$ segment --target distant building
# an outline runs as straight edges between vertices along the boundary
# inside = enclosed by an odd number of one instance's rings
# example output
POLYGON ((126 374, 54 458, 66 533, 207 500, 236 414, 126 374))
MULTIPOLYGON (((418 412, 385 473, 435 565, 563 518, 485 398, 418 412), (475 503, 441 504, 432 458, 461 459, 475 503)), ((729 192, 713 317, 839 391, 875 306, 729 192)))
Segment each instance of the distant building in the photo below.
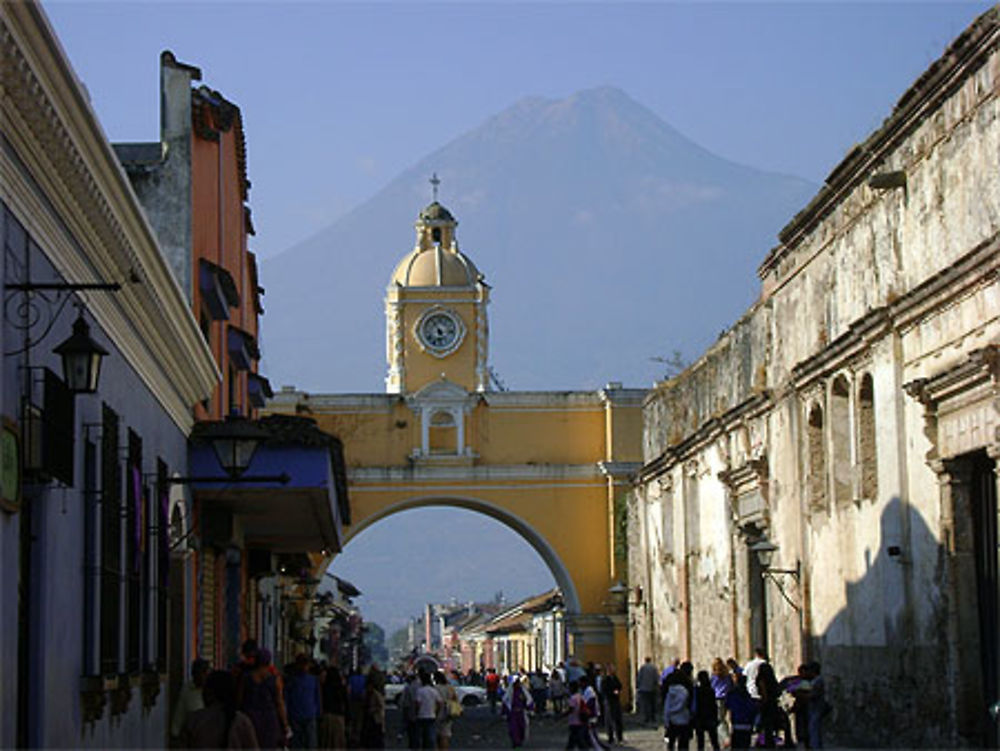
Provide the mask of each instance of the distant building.
POLYGON ((346 580, 330 575, 334 581, 334 586, 316 594, 312 606, 313 611, 311 620, 318 638, 312 654, 317 660, 325 660, 345 671, 361 667, 364 661, 363 648, 363 620, 360 612, 353 602, 353 598, 361 594, 355 586, 346 580))
POLYGON ((678 656, 706 667, 716 655, 747 660, 756 645, 766 648, 779 676, 808 661, 820 661, 839 745, 947 746, 997 744, 997 727, 986 710, 1000 695, 1000 592, 997 555, 1000 358, 1000 6, 977 18, 903 95, 881 127, 837 164, 814 200, 792 219, 760 267, 761 299, 688 369, 654 388, 644 405, 644 462, 628 512, 628 620, 633 665, 649 655, 662 664, 678 656))
POLYGON ((567 652, 564 604, 561 593, 557 588, 539 595, 528 598, 500 612, 485 624, 484 630, 489 639, 493 654, 489 661, 501 674, 521 671, 550 670, 566 658, 567 652))

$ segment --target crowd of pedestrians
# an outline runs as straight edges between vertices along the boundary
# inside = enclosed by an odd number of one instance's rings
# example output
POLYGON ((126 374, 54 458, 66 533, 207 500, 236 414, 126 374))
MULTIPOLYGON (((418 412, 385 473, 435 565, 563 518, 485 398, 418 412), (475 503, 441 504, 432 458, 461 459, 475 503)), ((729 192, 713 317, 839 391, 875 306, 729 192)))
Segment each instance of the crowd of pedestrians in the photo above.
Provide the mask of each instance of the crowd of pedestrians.
POLYGON ((239 661, 228 670, 212 670, 207 660, 197 659, 191 665, 191 681, 183 687, 175 705, 170 727, 172 746, 180 748, 217 749, 311 749, 384 748, 385 721, 384 674, 374 665, 365 674, 355 671, 345 677, 337 667, 319 663, 304 654, 298 655, 293 663, 280 670, 273 664, 270 652, 251 639, 242 645, 239 661))
POLYGON ((799 666, 797 673, 779 680, 763 649, 757 649, 753 658, 742 667, 733 659, 716 658, 708 669, 696 672, 692 663, 675 660, 660 671, 648 657, 636 676, 637 706, 645 725, 653 725, 659 722, 657 707, 661 710, 667 751, 687 751, 692 738, 696 739, 698 751, 704 751, 707 743, 716 751, 725 746, 734 749, 792 747, 819 749, 823 747, 823 722, 830 710, 820 664, 812 662, 799 666))
MULTIPOLYGON (((181 748, 296 749, 382 749, 386 738, 386 675, 376 666, 344 676, 337 667, 315 662, 303 653, 281 671, 273 665, 270 652, 251 640, 243 644, 239 661, 228 670, 213 670, 205 660, 193 661, 190 680, 177 699, 171 725, 172 744, 181 748)), ((636 710, 645 726, 663 726, 666 751, 687 751, 695 738, 698 751, 779 747, 823 748, 823 721, 829 710, 819 663, 801 664, 796 674, 780 680, 761 649, 743 667, 733 659, 716 658, 708 669, 696 671, 692 663, 675 660, 661 670, 648 657, 636 674, 636 710)), ((613 664, 583 666, 573 659, 548 671, 518 671, 502 675, 493 669, 449 679, 442 671, 423 669, 387 677, 397 685, 400 720, 399 735, 410 749, 450 749, 454 720, 463 713, 455 683, 463 681, 484 687, 491 713, 503 715, 511 747, 519 748, 529 743, 531 718, 543 716, 565 717, 568 729, 565 748, 602 750, 624 742, 622 683, 613 664)))
POLYGON ((501 675, 491 667, 481 675, 471 674, 465 680, 484 685, 491 713, 499 710, 505 718, 511 748, 523 747, 529 739, 531 719, 544 716, 565 717, 568 722, 567 748, 602 749, 611 744, 624 742, 624 730, 622 696, 623 686, 613 663, 603 667, 590 662, 584 667, 575 659, 560 663, 551 670, 519 670, 501 675), (601 729, 606 735, 608 741, 601 740, 601 729))
POLYGON ((410 749, 441 749, 445 751, 450 748, 454 720, 463 713, 456 690, 443 672, 422 669, 401 678, 404 684, 399 700, 403 735, 410 749))

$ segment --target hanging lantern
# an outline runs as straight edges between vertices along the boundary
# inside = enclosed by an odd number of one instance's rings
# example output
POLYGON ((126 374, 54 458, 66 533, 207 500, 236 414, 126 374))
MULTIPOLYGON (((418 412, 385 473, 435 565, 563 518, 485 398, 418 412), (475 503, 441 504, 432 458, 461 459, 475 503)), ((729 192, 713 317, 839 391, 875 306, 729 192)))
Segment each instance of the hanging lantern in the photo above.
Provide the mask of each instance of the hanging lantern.
POLYGON ((97 391, 102 358, 108 355, 108 351, 90 337, 90 329, 81 312, 73 325, 73 332, 71 336, 53 349, 54 353, 60 355, 62 359, 64 380, 69 390, 74 393, 93 393, 97 391))

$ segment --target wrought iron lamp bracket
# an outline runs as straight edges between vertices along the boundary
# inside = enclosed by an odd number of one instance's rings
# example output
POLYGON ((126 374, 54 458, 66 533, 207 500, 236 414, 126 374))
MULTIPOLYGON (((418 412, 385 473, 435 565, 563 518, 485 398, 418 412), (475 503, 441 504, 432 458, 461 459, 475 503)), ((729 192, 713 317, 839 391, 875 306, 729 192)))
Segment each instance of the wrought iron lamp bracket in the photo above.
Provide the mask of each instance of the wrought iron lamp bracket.
MULTIPOLYGON (((118 282, 104 283, 45 283, 26 282, 22 283, 8 283, 4 286, 7 291, 4 303, 4 316, 6 321, 16 329, 25 333, 22 345, 16 349, 5 351, 3 356, 11 356, 23 353, 40 343, 50 332, 68 302, 74 297, 74 293, 82 291, 119 291, 122 285, 118 282), (31 331, 39 331, 33 337, 31 331)), ((83 303, 78 301, 77 306, 82 307, 83 303)))

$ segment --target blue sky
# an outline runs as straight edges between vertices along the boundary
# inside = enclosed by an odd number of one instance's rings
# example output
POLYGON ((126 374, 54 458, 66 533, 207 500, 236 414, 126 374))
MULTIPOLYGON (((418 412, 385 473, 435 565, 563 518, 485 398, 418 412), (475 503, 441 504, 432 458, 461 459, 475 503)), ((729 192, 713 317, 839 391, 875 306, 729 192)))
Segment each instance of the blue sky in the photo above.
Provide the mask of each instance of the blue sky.
POLYGON ((87 2, 44 2, 50 18, 112 141, 151 140, 158 136, 158 52, 170 48, 180 60, 202 68, 205 82, 241 106, 247 133, 251 199, 258 234, 253 248, 263 257, 273 256, 329 224, 376 191, 400 171, 525 95, 563 97, 580 89, 607 84, 618 86, 707 149, 735 161, 820 182, 851 146, 879 125, 901 93, 989 3, 593 3, 87 2))

